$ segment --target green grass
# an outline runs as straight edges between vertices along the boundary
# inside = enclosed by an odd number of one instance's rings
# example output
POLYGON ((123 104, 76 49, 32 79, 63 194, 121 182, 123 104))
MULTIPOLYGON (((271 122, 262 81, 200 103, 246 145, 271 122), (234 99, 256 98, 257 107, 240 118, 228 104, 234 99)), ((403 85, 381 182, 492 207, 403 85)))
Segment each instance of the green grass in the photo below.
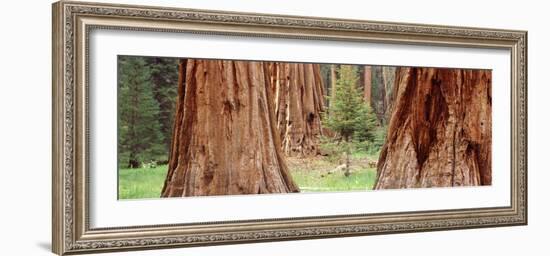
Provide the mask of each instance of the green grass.
MULTIPOLYGON (((327 192, 344 191, 371 190, 374 185, 376 177, 376 169, 368 166, 368 162, 377 159, 378 155, 371 155, 363 151, 355 152, 351 155, 351 175, 346 177, 343 171, 332 171, 340 164, 332 162, 326 157, 317 157, 304 159, 291 157, 287 158, 287 163, 293 178, 302 192, 327 192)), ((167 165, 161 165, 154 168, 119 169, 119 199, 136 199, 159 198, 165 180, 167 169, 167 165)))
POLYGON ((118 195, 119 199, 132 199, 155 198, 159 198, 164 182, 168 168, 167 165, 161 165, 154 168, 119 169, 119 186, 118 195))
POLYGON ((287 158, 287 163, 294 181, 296 182, 302 192, 326 192, 344 191, 371 190, 374 185, 376 177, 376 169, 371 162, 378 160, 378 153, 371 154, 363 150, 353 152, 350 156, 350 165, 351 175, 346 177, 343 170, 336 170, 335 168, 343 163, 343 159, 330 157, 316 157, 303 159, 291 157, 287 158))
POLYGON ((358 160, 366 158, 378 158, 378 155, 374 156, 373 155, 369 155, 366 151, 363 150, 361 151, 352 152, 350 155, 352 160, 358 160))
POLYGON ((300 188, 301 192, 347 191, 360 190, 371 190, 374 184, 376 176, 376 170, 373 168, 367 168, 363 169, 357 169, 353 171, 351 175, 347 177, 341 172, 330 173, 313 170, 295 170, 291 172, 294 180, 300 188))

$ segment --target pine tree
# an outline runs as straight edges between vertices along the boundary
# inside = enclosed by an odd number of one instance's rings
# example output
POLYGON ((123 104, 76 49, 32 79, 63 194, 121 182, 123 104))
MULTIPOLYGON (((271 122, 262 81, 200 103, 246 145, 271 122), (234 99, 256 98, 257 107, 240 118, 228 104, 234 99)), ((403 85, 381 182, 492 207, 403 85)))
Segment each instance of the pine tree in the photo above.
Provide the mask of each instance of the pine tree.
POLYGON ((342 149, 345 155, 345 176, 349 176, 350 172, 349 167, 350 161, 349 157, 353 147, 353 141, 373 141, 375 136, 374 131, 376 124, 376 117, 370 107, 363 99, 362 94, 358 88, 358 72, 356 66, 345 65, 341 65, 339 69, 339 75, 335 85, 334 92, 331 97, 329 109, 329 113, 326 117, 324 125, 339 134, 343 141, 342 149))
POLYGON ((329 114, 326 119, 326 126, 340 135, 344 141, 349 142, 353 139, 361 141, 374 140, 374 128, 376 124, 376 119, 371 108, 363 101, 362 96, 358 88, 358 76, 357 67, 348 65, 342 65, 339 70, 339 77, 336 83, 335 92, 330 99, 332 103, 329 108, 329 114))
MULTIPOLYGON (((171 133, 172 133, 176 99, 177 99, 178 75, 178 58, 169 58, 155 57, 153 58, 146 58, 147 65, 150 67, 151 73, 151 78, 153 90, 153 95, 159 106, 158 120, 163 138, 162 142, 165 152, 169 152, 171 141, 171 133)), ((167 161, 167 159, 162 159, 163 161, 167 161)))
POLYGON ((129 168, 135 168, 139 167, 141 163, 154 160, 159 156, 166 153, 159 145, 162 145, 163 136, 160 131, 160 125, 158 120, 159 110, 159 106, 154 97, 150 69, 143 57, 119 57, 119 95, 118 99, 119 113, 119 139, 118 144, 119 158, 119 163, 127 162, 129 168))

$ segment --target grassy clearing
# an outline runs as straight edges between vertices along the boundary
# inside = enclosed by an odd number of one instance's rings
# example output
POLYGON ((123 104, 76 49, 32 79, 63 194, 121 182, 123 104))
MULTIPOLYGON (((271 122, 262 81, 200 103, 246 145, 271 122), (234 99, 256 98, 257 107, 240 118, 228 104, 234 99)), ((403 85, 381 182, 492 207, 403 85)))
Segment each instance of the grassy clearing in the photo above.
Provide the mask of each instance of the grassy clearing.
POLYGON ((371 190, 374 184, 376 176, 376 171, 371 168, 369 169, 363 169, 355 170, 350 176, 345 177, 343 173, 330 173, 308 170, 297 170, 292 172, 293 180, 299 185, 301 192, 303 192, 348 191, 371 190))
POLYGON ((326 157, 319 157, 303 159, 297 158, 287 158, 290 171, 293 178, 303 192, 343 191, 366 190, 371 190, 374 185, 376 177, 376 170, 372 163, 378 156, 370 155, 364 152, 354 152, 351 156, 351 162, 350 167, 351 171, 351 175, 346 177, 343 170, 334 170, 341 163, 331 161, 326 157))
POLYGON ((167 165, 161 165, 154 168, 121 169, 119 169, 119 186, 118 195, 119 199, 132 199, 155 198, 159 198, 164 182, 168 168, 167 165))
MULTIPOLYGON (((369 165, 369 161, 373 161, 378 157, 362 152, 354 152, 351 156, 351 176, 345 177, 343 171, 333 171, 340 164, 330 160, 326 157, 302 158, 295 158, 291 157, 287 158, 287 163, 294 180, 298 185, 302 192, 324 192, 369 190, 373 187, 376 176, 376 172, 375 168, 369 165)), ((159 198, 164 182, 167 170, 167 165, 161 165, 154 168, 119 169, 119 199, 134 199, 159 198)))

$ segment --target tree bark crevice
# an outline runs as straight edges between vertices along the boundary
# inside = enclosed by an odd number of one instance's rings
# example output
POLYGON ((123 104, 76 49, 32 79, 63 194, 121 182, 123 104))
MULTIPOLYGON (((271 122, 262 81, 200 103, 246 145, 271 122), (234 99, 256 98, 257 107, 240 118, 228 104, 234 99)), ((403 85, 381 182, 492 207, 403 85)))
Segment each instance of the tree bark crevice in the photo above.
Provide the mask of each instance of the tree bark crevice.
POLYGON ((399 68, 394 90, 396 94, 386 142, 382 149, 377 168, 377 178, 375 189, 394 188, 464 186, 491 185, 491 104, 490 100, 491 72, 486 70, 465 70, 438 68, 399 68))
POLYGON ((323 83, 320 72, 320 66, 316 64, 288 63, 268 63, 268 70, 270 77, 271 92, 274 99, 274 111, 277 122, 277 129, 280 134, 283 153, 288 156, 296 156, 303 157, 316 155, 320 153, 319 145, 319 138, 322 133, 321 114, 324 110, 324 94, 323 83))

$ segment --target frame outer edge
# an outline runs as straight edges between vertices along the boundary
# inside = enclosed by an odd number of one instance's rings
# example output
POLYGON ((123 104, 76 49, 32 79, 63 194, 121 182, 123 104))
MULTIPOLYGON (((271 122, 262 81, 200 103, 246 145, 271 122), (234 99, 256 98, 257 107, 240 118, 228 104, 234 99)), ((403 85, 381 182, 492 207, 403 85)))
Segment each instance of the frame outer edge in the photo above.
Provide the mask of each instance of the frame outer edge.
POLYGON ((60 255, 65 254, 64 241, 64 228, 63 185, 63 164, 64 160, 63 145, 64 124, 63 111, 64 107, 63 94, 63 50, 64 46, 63 41, 63 24, 62 20, 63 14, 63 2, 56 2, 52 4, 52 99, 52 184, 52 242, 51 249, 53 253, 60 255))
POLYGON ((528 76, 528 30, 522 32, 524 40, 524 46, 522 50, 523 58, 523 64, 518 68, 522 68, 523 78, 521 78, 523 83, 522 87, 524 96, 523 116, 524 128, 524 134, 522 135, 524 142, 524 155, 522 156, 523 160, 523 164, 524 172, 523 182, 524 188, 523 200, 524 204, 524 214, 523 225, 528 225, 529 220, 528 211, 529 213, 528 206, 528 155, 528 96, 528 83, 529 85, 528 76))
MULTIPOLYGON (((103 3, 77 2, 61 0, 52 5, 52 94, 53 98, 52 105, 52 203, 52 251, 60 255, 82 253, 149 249, 276 241, 412 232, 461 229, 517 225, 527 225, 527 111, 527 31, 519 31, 398 23, 355 21, 312 17, 284 16, 265 14, 221 12, 149 6, 111 5, 103 3), (78 203, 81 199, 76 189, 79 167, 76 153, 78 136, 75 124, 78 124, 78 104, 82 104, 77 96, 78 90, 76 63, 79 59, 73 33, 79 29, 73 18, 87 14, 126 18, 131 17, 153 19, 164 18, 177 20, 182 19, 205 24, 211 19, 220 24, 237 24, 251 26, 272 26, 278 24, 302 30, 313 29, 344 30, 350 32, 372 31, 383 34, 395 33, 409 35, 408 41, 422 41, 411 37, 417 35, 430 39, 427 44, 440 44, 463 38, 471 38, 475 42, 483 40, 497 40, 513 43, 517 51, 514 55, 519 59, 512 69, 519 73, 515 79, 520 87, 517 92, 515 111, 520 115, 516 123, 518 130, 520 152, 518 156, 518 179, 515 183, 523 197, 516 196, 520 207, 507 215, 499 216, 488 215, 471 218, 456 216, 448 220, 415 220, 389 223, 359 224, 328 227, 293 228, 247 231, 213 233, 148 237, 133 237, 116 236, 112 238, 92 237, 82 239, 75 228, 78 222, 75 208, 80 207, 78 203)), ((464 41, 458 45, 468 43, 464 41)))

